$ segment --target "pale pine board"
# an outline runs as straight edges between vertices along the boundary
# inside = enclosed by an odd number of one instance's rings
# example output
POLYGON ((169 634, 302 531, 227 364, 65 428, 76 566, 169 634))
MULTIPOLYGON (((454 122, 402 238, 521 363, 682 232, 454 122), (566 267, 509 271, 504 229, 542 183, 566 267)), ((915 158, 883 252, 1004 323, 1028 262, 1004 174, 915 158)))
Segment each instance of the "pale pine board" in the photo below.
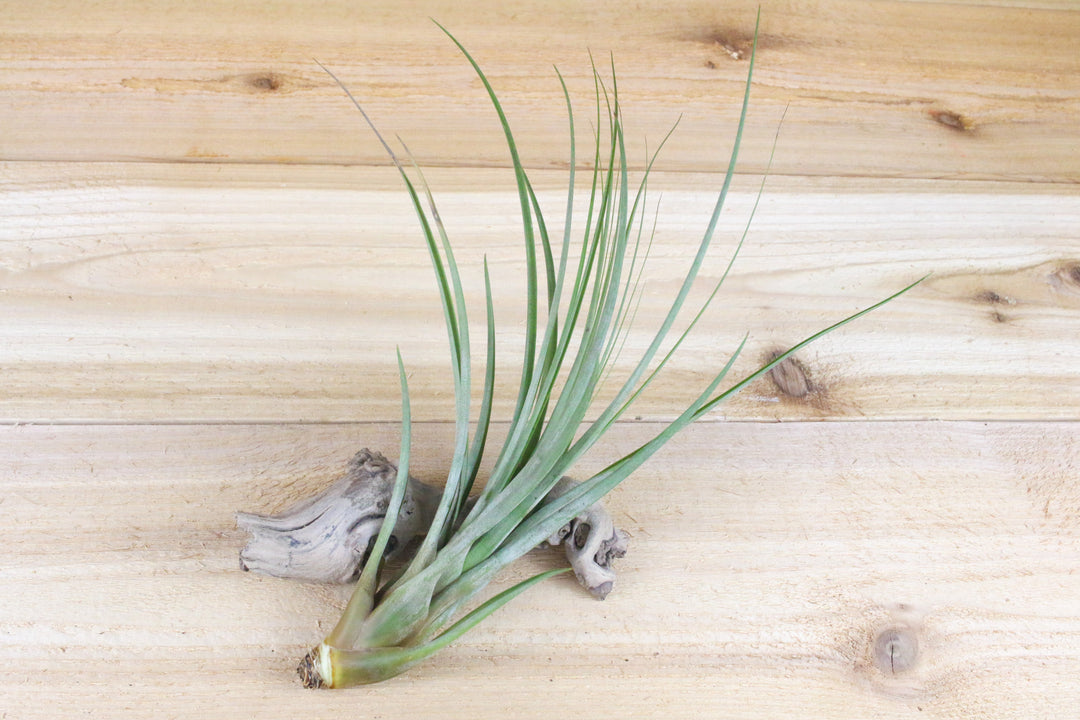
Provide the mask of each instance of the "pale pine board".
MULTIPOLYGON (((520 257, 509 178, 506 159, 491 112, 467 66, 426 18, 439 17, 476 51, 502 95, 540 189, 556 209, 567 154, 562 102, 550 65, 563 69, 580 112, 590 103, 586 50, 614 52, 636 159, 684 114, 654 187, 666 195, 641 324, 654 320, 697 233, 727 155, 745 71, 754 4, 705 2, 133 3, 7 3, 0 28, 0 356, 0 431, 0 631, 0 717, 28 717, 533 717, 572 716, 599 694, 613 717, 813 717, 1067 718, 1080 706, 1077 563, 1080 256, 1077 155, 1080 144, 1080 15, 1074 2, 768 2, 741 172, 708 277, 716 277, 744 218, 782 111, 788 109, 771 178, 752 235, 719 307, 639 415, 665 418, 748 329, 754 334, 741 367, 931 270, 935 276, 905 300, 799 355, 814 391, 801 401, 762 381, 714 417, 744 420, 880 420, 868 423, 711 423, 694 428, 608 500, 634 539, 614 596, 599 606, 568 581, 555 581, 522 598, 433 662, 383 686, 339 694, 302 692, 292 672, 296 659, 325 633, 346 599, 344 592, 240 574, 232 510, 271 510, 322 486, 358 446, 397 447, 394 345, 406 351, 420 419, 449 419, 449 382, 430 272, 395 177, 353 110, 311 58, 330 64, 361 96, 384 130, 404 136, 430 171, 475 289, 482 252, 496 267, 504 373, 514 374, 520 257), (904 627, 920 646, 913 669, 892 674, 872 651, 877 636, 904 627), (376 424, 292 425, 363 419, 376 424)), ((450 425, 418 425, 415 472, 437 480, 449 455, 450 425)), ((613 449, 627 451, 659 428, 634 422, 616 430, 613 449)), ((496 583, 500 587, 556 561, 538 553, 496 583)))
MULTIPOLYGON (((394 420, 400 416, 394 348, 400 346, 410 371, 418 419, 453 419, 446 339, 426 250, 406 199, 390 169, 157 165, 68 165, 61 179, 52 165, 10 163, 0 167, 0 265, 4 270, 1 417, 13 421, 327 421, 394 420)), ((1021 184, 771 178, 728 285, 672 366, 634 411, 645 417, 667 417, 722 364, 747 331, 751 341, 735 369, 740 376, 781 348, 933 272, 914 293, 799 353, 813 390, 801 400, 765 380, 719 411, 726 417, 745 419, 900 418, 909 419, 1075 419, 1080 405, 1080 197, 1021 184)), ((500 394, 499 414, 509 416, 522 344, 523 260, 516 200, 507 171, 433 170, 430 174, 465 274, 478 332, 483 326, 481 260, 486 253, 494 273, 500 371, 509 387, 500 394)), ((719 177, 675 174, 654 178, 654 196, 664 195, 643 298, 625 353, 624 369, 649 342, 705 225, 719 177)), ((738 181, 701 283, 702 292, 720 275, 748 216, 757 179, 738 181)), ((551 171, 533 178, 560 227, 563 172, 551 171)))
MULTIPOLYGON (((682 127, 667 149, 672 168, 712 172, 726 151, 717 145, 737 116, 756 3, 670 0, 581 2, 575 0, 365 3, 292 1, 269 4, 142 2, 79 3, 56 1, 8 4, 0 34, 0 158, 12 160, 179 160, 204 162, 383 163, 381 150, 359 127, 357 115, 312 58, 328 64, 351 86, 385 130, 403 135, 422 162, 458 166, 507 164, 496 121, 470 68, 428 18, 437 18, 458 33, 489 71, 523 140, 525 162, 545 168, 567 162, 563 103, 551 65, 559 65, 585 118, 593 89, 587 50, 603 62, 614 52, 630 132, 657 141, 681 114, 682 127)), ((746 147, 754 152, 749 170, 761 172, 773 132, 785 107, 784 152, 774 167, 775 174, 1010 179, 1077 182, 1076 148, 1080 145, 1079 11, 1075 3, 864 2, 856 0, 762 2, 761 49, 746 147)))
MULTIPOLYGON (((666 717, 782 717, 811 708, 814 718, 1069 718, 1080 701, 1080 621, 1075 612, 1080 589, 1080 495, 1074 480, 1080 457, 1080 424, 885 423, 701 424, 686 433, 608 498, 608 507, 633 538, 614 593, 600 605, 569 580, 555 580, 520 598, 431 662, 385 685, 339 693, 303 691, 292 672, 297 658, 326 632, 345 600, 345 591, 247 575, 236 567, 242 539, 231 518, 236 509, 268 511, 325 485, 359 446, 388 449, 398 444, 394 425, 177 427, 173 426, 15 427, 0 428, 0 538, 7 553, 0 574, 0 695, 7 718, 148 717, 208 718, 337 716, 478 718, 566 716, 601 696, 607 717, 651 717, 662 706, 666 717), (872 646, 882 630, 906 628, 919 645, 912 669, 895 673, 874 661, 872 646)), ((450 454, 452 425, 418 425, 413 466, 419 476, 436 481, 450 454)), ((601 468, 605 452, 626 452, 659 428, 642 422, 626 426, 582 471, 601 468)), ((539 551, 496 583, 497 588, 558 562, 558 555, 539 551)))

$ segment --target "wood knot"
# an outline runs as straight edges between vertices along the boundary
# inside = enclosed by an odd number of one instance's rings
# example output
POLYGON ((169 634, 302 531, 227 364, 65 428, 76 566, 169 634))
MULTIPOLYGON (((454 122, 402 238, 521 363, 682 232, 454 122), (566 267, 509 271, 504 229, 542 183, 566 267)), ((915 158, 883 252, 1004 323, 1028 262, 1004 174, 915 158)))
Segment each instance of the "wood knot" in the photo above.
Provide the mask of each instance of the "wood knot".
POLYGON ((712 33, 707 40, 708 44, 713 48, 721 51, 733 60, 737 61, 746 59, 749 55, 753 46, 753 39, 744 37, 734 36, 724 33, 712 33))
MULTIPOLYGON (((769 371, 768 376, 778 390, 784 395, 792 398, 801 399, 810 395, 814 388, 804 365, 793 356, 788 356, 769 371)), ((770 362, 782 355, 782 351, 775 351, 768 356, 770 362)))
POLYGON ((280 90, 285 83, 283 76, 270 72, 266 73, 257 73, 249 75, 245 78, 247 85, 253 89, 260 92, 274 92, 280 90))
POLYGON ((995 291, 991 290, 986 290, 976 295, 975 299, 979 302, 992 305, 1016 305, 1016 300, 1010 297, 1002 295, 995 291))
POLYGON ((1079 287, 1080 287, 1080 264, 1075 264, 1067 268, 1063 268, 1064 273, 1068 278, 1071 283, 1079 287))
POLYGON ((1057 290, 1073 294, 1080 294, 1080 262, 1072 261, 1066 261, 1051 272, 1049 280, 1052 287, 1057 290))
POLYGON ((955 131, 962 132, 971 132, 974 128, 974 122, 968 117, 953 111, 937 109, 929 112, 931 119, 940 124, 955 131))
POLYGON ((913 668, 917 662, 919 649, 917 635, 910 627, 899 625, 886 628, 878 633, 873 643, 873 659, 876 666, 879 670, 887 675, 896 675, 907 671, 913 668))
MULTIPOLYGON (((712 56, 705 61, 705 66, 713 70, 718 66, 715 57, 719 56, 732 61, 744 61, 749 59, 754 46, 754 35, 739 29, 719 28, 704 28, 684 34, 681 39, 705 46, 712 56)), ((758 49, 762 48, 764 41, 763 36, 759 35, 758 40, 758 49)))
POLYGON ((939 675, 940 669, 934 655, 934 649, 941 646, 941 638, 927 625, 924 611, 906 603, 876 605, 866 608, 865 617, 853 627, 851 635, 846 638, 845 649, 850 649, 857 679, 878 695, 898 699, 913 700, 927 697, 942 681, 939 675))
POLYGON ((991 315, 993 322, 1000 324, 1004 324, 1009 322, 1011 318, 1001 310, 1003 306, 1014 306, 1018 303, 1014 298, 1001 294, 993 290, 988 289, 977 294, 974 299, 979 303, 989 305, 993 308, 991 315))

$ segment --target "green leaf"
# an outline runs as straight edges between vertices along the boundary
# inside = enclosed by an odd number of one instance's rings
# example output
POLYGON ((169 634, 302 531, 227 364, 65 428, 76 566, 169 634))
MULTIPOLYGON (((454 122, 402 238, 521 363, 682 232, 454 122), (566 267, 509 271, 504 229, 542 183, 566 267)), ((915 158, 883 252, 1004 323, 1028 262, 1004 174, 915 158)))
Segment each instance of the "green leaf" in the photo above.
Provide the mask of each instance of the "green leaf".
POLYGON ((336 688, 383 681, 401 673, 449 645, 517 596, 539 583, 554 576, 568 572, 570 568, 560 568, 535 575, 499 593, 482 604, 435 638, 422 644, 410 646, 363 649, 354 650, 324 645, 317 649, 326 655, 330 665, 328 684, 336 688))
POLYGON ((343 615, 327 639, 327 643, 339 647, 350 647, 356 642, 362 623, 372 611, 378 586, 378 579, 387 546, 397 522, 407 489, 411 444, 411 412, 407 377, 399 349, 397 354, 402 400, 402 430, 397 473, 383 521, 343 615))
MULTIPOLYGON (((632 198, 621 104, 613 68, 610 89, 592 63, 596 101, 595 144, 587 210, 576 261, 571 269, 575 166, 574 114, 565 80, 558 74, 570 122, 570 177, 560 250, 556 258, 540 202, 524 168, 508 119, 487 77, 461 43, 440 25, 476 71, 498 116, 514 170, 525 245, 525 351, 517 395, 506 438, 474 507, 466 513, 466 500, 476 480, 488 433, 493 405, 496 328, 489 269, 484 259, 487 343, 486 372, 475 437, 470 440, 471 357, 465 298, 452 248, 424 175, 414 163, 415 185, 387 143, 375 131, 400 172, 419 219, 435 273, 450 341, 455 388, 455 449, 443 502, 416 558, 400 578, 373 593, 379 602, 346 635, 362 646, 351 652, 333 649, 349 669, 341 679, 362 683, 394 674, 452 642, 514 596, 560 570, 542 574, 497 595, 454 624, 453 617, 504 568, 618 485, 679 432, 804 346, 904 294, 917 283, 814 334, 740 380, 720 390, 747 341, 745 337, 726 363, 672 422, 646 442, 558 498, 547 497, 552 488, 614 425, 662 372, 716 298, 748 235, 749 219, 721 277, 675 339, 669 339, 705 263, 733 178, 747 117, 756 52, 757 29, 730 159, 709 220, 667 313, 627 377, 591 422, 586 421, 604 380, 620 355, 634 317, 652 236, 643 246, 648 177, 673 128, 650 156, 632 198), (546 284, 546 311, 541 328, 537 243, 542 251, 546 284)), ((756 211, 764 180, 750 216, 756 211)))

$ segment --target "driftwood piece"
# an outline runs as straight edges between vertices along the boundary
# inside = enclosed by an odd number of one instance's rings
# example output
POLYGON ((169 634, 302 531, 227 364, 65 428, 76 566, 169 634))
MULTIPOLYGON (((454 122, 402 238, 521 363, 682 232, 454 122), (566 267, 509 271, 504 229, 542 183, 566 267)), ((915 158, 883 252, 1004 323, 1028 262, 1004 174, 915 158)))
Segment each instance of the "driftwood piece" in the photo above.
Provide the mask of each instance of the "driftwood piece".
MULTIPOLYGON (((565 540, 565 553, 579 582, 597 599, 603 600, 613 588, 615 575, 611 562, 626 555, 628 540, 626 533, 616 528, 613 519, 599 501, 569 522, 548 538, 546 542, 551 545, 558 545, 565 540)), ((564 476, 552 490, 549 496, 558 496, 578 485, 577 481, 564 476)))
MULTIPOLYGON (((343 477, 319 494, 295 504, 278 515, 269 516, 237 512, 237 526, 252 534, 240 555, 240 568, 273 576, 328 583, 346 583, 355 581, 382 525, 398 469, 380 454, 364 449, 352 458, 343 477)), ((429 525, 441 495, 440 491, 410 477, 404 500, 395 529, 387 546, 387 557, 391 557, 407 548, 413 539, 421 536, 429 525)))
MULTIPOLYGON (((237 526, 252 534, 240 555, 241 569, 278 577, 337 584, 355 581, 381 527, 398 469, 381 454, 364 449, 352 458, 344 475, 321 493, 295 504, 276 516, 237 512, 237 526)), ((553 546, 565 543, 565 553, 580 583, 597 599, 604 599, 614 586, 615 574, 610 562, 626 554, 627 534, 615 528, 613 520, 599 501, 548 538, 546 543, 553 546)), ((410 477, 403 505, 388 546, 387 557, 403 556, 428 528, 442 494, 440 490, 410 477)), ((570 478, 563 478, 548 495, 555 498, 579 484, 570 478)))

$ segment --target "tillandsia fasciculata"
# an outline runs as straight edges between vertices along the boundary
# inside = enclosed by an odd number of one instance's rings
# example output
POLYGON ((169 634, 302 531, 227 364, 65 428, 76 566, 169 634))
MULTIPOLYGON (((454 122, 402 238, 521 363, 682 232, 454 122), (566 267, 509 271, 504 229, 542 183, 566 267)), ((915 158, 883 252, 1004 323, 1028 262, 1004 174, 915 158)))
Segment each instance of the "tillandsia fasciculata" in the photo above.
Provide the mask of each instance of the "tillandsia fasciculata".
POLYGON ((569 114, 570 156, 566 209, 560 239, 548 223, 520 158, 508 120, 487 77, 459 41, 447 32, 479 77, 501 123, 516 178, 525 254, 526 333, 519 388, 507 434, 483 486, 474 493, 490 424, 495 386, 495 324, 490 275, 484 262, 487 343, 481 400, 475 418, 471 401, 473 363, 464 290, 453 251, 425 179, 406 149, 398 156, 345 86, 338 82, 374 132, 399 171, 418 218, 435 273, 449 340, 455 399, 455 445, 443 493, 428 497, 427 526, 414 556, 392 578, 381 577, 387 549, 409 491, 410 411, 408 383, 399 351, 398 358, 403 414, 399 460, 381 526, 365 555, 354 592, 336 628, 304 658, 298 670, 306 686, 337 688, 380 681, 401 673, 456 640, 518 594, 567 568, 545 571, 493 596, 457 620, 459 613, 504 567, 554 535, 624 480, 675 435, 809 343, 897 297, 913 285, 806 338, 745 377, 720 388, 747 341, 745 337, 701 391, 657 436, 583 481, 552 492, 572 468, 615 424, 668 362, 713 300, 742 245, 741 238, 723 275, 677 336, 673 333, 710 246, 733 176, 748 106, 755 54, 751 53, 741 113, 727 170, 710 218, 677 293, 651 341, 612 398, 596 409, 599 385, 618 356, 635 307, 649 240, 643 221, 646 184, 656 153, 650 156, 639 183, 631 187, 615 72, 608 83, 592 65, 596 99, 596 136, 585 219, 573 220, 576 163, 574 114, 566 84, 556 70, 569 114))

